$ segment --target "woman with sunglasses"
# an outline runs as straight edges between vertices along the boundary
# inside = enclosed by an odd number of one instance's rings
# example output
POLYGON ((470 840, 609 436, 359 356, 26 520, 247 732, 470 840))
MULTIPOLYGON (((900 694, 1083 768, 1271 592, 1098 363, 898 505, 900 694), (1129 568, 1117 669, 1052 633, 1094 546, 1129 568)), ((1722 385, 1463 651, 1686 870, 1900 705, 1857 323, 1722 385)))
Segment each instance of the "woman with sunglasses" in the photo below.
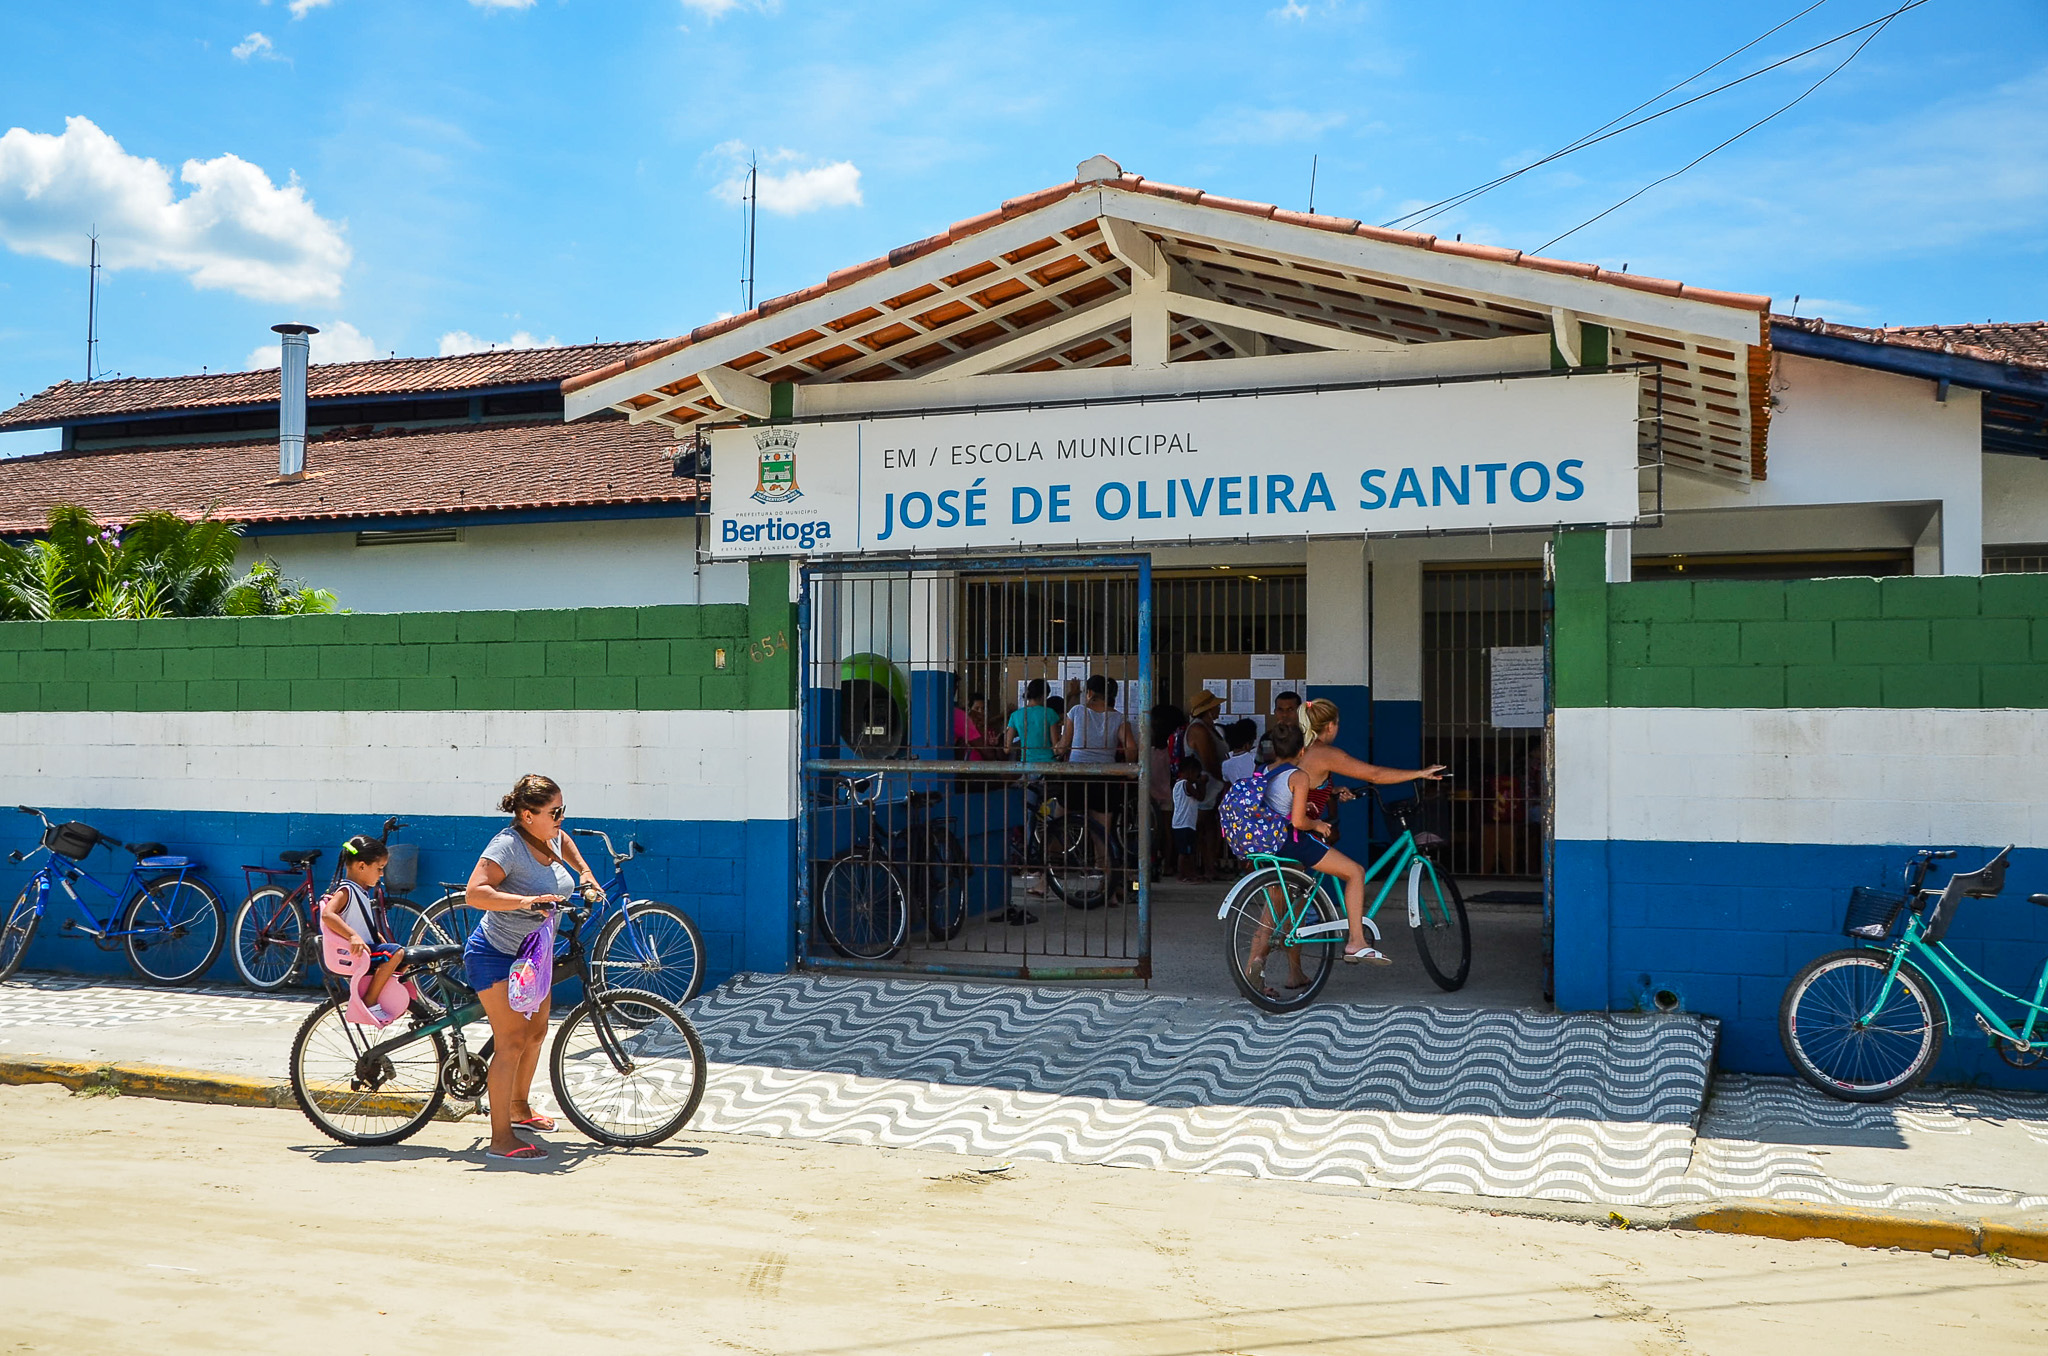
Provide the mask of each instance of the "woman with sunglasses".
POLYGON ((518 1161, 545 1160, 546 1150, 519 1137, 517 1131, 546 1132, 556 1129, 553 1119, 536 1113, 529 1098, 548 1024, 548 999, 530 1018, 510 1007, 506 981, 525 939, 546 921, 546 909, 565 900, 572 891, 598 883, 571 838, 560 830, 564 811, 561 789, 550 777, 527 773, 500 802, 500 807, 513 821, 487 844, 466 885, 465 901, 484 915, 465 945, 464 959, 467 978, 482 1002, 494 1033, 494 1054, 487 1074, 492 1134, 488 1157, 518 1161))

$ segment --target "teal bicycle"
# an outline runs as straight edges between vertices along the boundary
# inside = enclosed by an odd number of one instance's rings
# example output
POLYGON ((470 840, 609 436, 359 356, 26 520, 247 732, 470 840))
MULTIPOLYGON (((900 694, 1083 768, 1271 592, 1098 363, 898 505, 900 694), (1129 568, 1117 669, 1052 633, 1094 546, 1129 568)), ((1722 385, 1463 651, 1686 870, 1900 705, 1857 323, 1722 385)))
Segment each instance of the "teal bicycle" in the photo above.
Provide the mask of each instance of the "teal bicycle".
MULTIPOLYGON (((1793 978, 1780 1002, 1780 1040, 1796 1073, 1819 1090, 1843 1101, 1870 1103, 1897 1097, 1923 1081, 1935 1063, 1952 1023, 1950 1003, 1928 972, 1940 977, 1974 1009, 1975 1023, 2008 1065, 2023 1069, 2038 1066, 2048 1055, 2048 967, 2044 962, 2030 1001, 1999 987, 1966 965, 1943 940, 1964 899, 1991 899, 2001 894, 2012 848, 2008 845, 1975 871, 1953 873, 1939 893, 1924 886, 1933 862, 1955 858, 1955 851, 1920 850, 1905 868, 1903 895, 1859 886, 1852 891, 1843 931, 1858 944, 1814 959, 1793 978), (1984 996, 1985 989, 2019 1005, 2025 1015, 2009 1021, 1984 996)), ((2030 902, 2048 907, 2048 894, 2033 894, 2030 902)))
MULTIPOLYGON (((1339 963, 1348 928, 1340 880, 1284 857, 1256 853, 1249 860, 1253 869, 1228 892, 1216 916, 1225 923, 1229 971, 1239 991, 1256 1006, 1277 1013, 1296 1012, 1314 1001, 1339 963), (1284 962, 1285 975, 1268 976, 1276 961, 1284 962)), ((1470 925, 1461 889, 1432 856, 1441 839, 1415 828, 1422 804, 1419 796, 1386 801, 1373 788, 1373 798, 1400 833, 1366 871, 1367 887, 1384 872, 1385 878, 1364 913, 1364 930, 1376 945, 1381 935, 1375 918, 1405 878, 1408 922, 1425 970, 1440 988, 1453 992, 1467 983, 1471 960, 1470 925)))

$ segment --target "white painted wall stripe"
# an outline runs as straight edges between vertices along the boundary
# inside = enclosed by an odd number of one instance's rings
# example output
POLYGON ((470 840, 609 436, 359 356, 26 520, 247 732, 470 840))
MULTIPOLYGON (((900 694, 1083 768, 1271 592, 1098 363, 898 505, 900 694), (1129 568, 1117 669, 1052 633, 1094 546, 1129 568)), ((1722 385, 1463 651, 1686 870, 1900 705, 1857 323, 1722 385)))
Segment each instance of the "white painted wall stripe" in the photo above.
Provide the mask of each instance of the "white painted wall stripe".
POLYGON ((1876 845, 2005 844, 2048 848, 2048 711, 1921 709, 1816 709, 1568 708, 1557 711, 1556 833, 1560 839, 1876 845))
POLYGON ((523 772, 538 771, 557 779, 577 816, 672 820, 790 819, 795 811, 795 713, 787 711, 433 711, 368 713, 280 712, 204 713, 0 713, 0 794, 13 802, 71 807, 372 815, 496 815, 496 800, 523 772))

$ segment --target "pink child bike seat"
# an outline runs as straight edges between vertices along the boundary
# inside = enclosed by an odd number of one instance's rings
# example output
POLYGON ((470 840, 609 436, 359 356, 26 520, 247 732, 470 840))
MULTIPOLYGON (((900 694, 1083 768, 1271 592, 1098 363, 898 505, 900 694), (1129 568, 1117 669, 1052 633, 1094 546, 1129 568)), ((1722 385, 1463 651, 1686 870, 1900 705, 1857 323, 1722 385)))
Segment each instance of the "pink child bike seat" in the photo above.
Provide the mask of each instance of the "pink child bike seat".
POLYGON ((403 977, 394 977, 386 988, 381 1006, 371 1006, 364 997, 376 969, 372 956, 354 956, 349 942, 323 926, 320 931, 322 962, 327 970, 346 979, 348 995, 344 1010, 345 1021, 382 1029, 404 1015, 415 997, 412 987, 403 977))

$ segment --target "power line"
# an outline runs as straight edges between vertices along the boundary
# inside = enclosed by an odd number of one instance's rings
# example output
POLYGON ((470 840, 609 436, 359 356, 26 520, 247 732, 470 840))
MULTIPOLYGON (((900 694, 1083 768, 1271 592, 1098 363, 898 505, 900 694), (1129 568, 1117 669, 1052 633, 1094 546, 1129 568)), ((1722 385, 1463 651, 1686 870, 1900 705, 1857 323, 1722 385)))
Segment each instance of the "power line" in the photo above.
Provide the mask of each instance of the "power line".
POLYGON ((1388 227, 1417 226, 1535 169, 1693 105, 1868 30, 1881 28, 1903 13, 1926 4, 1930 0, 1909 0, 1894 11, 1680 102, 1617 127, 1614 123, 1630 117, 1633 113, 1651 105, 1733 58, 1818 7, 1819 1, 1704 69, 1565 147, 1484 184, 1382 223, 1388 227))
POLYGON ((1820 88, 1853 61, 1900 13, 1915 6, 1908 5, 1886 17, 1837 65, 1787 103, 1726 139, 1678 169, 1645 185, 1612 206, 1538 247, 1535 253, 1540 254, 1572 235, 1632 202, 1652 189, 1678 177, 1714 154, 1794 107, 1820 88))

